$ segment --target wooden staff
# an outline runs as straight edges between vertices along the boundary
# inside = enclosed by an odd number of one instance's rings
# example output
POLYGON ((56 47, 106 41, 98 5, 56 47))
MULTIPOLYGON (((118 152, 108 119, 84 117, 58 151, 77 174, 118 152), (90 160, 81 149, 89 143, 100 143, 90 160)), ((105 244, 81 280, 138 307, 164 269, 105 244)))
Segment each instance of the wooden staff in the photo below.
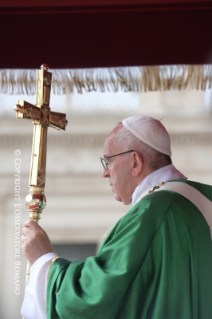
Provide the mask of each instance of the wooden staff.
MULTIPOLYGON (((47 142, 47 131, 49 126, 59 130, 65 130, 68 123, 66 119, 66 113, 51 112, 49 105, 50 101, 50 97, 52 73, 48 72, 48 65, 42 64, 41 70, 37 70, 36 83, 36 104, 33 105, 25 101, 19 101, 14 108, 16 112, 16 118, 23 119, 29 119, 33 121, 34 125, 34 129, 31 158, 31 165, 29 177, 29 193, 26 197, 26 205, 29 212, 29 218, 37 222, 40 220, 40 216, 46 205, 46 198, 44 193, 46 173, 46 164, 47 142)), ((26 288, 28 284, 30 273, 30 264, 27 260, 26 283, 26 288)))

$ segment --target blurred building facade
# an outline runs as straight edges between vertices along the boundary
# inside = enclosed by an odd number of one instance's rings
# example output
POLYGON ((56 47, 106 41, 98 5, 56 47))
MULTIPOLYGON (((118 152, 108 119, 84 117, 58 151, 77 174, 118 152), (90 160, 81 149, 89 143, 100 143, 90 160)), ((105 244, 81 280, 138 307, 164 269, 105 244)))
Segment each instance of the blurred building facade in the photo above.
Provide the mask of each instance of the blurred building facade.
MULTIPOLYGON (((138 94, 133 93, 106 95, 85 94, 84 96, 70 95, 63 97, 52 97, 53 110, 67 113, 69 123, 66 132, 59 132, 49 128, 47 159, 47 178, 45 192, 47 199, 47 205, 42 214, 40 224, 45 229, 53 243, 59 255, 74 260, 82 260, 96 251, 101 242, 104 232, 112 226, 128 211, 129 207, 115 201, 107 180, 102 179, 102 168, 99 158, 102 154, 103 146, 105 138, 115 125, 126 117, 137 114, 148 115, 159 119, 163 117, 162 122, 170 133, 173 153, 173 164, 190 179, 212 185, 212 134, 211 95, 207 101, 203 92, 186 91, 180 92, 159 92, 138 94)), ((26 260, 20 252, 20 264, 16 263, 18 260, 15 256, 20 238, 18 227, 22 228, 24 222, 28 217, 28 213, 25 207, 25 197, 28 192, 28 180, 31 154, 32 134, 32 122, 24 120, 16 120, 14 112, 9 113, 7 105, 12 98, 0 97, 1 109, 0 132, 0 183, 1 191, 0 214, 0 244, 1 252, 0 275, 0 319, 20 318, 20 309, 24 294, 24 287, 26 260), (20 170, 20 201, 17 200, 16 185, 16 170, 20 170), (16 149, 21 151, 20 155, 15 154, 16 149), (20 289, 18 294, 18 280, 20 280, 20 289), (16 216, 20 214, 20 223, 16 216), (17 208, 21 210, 15 212, 17 208)), ((12 107, 16 102, 13 97, 12 107)))

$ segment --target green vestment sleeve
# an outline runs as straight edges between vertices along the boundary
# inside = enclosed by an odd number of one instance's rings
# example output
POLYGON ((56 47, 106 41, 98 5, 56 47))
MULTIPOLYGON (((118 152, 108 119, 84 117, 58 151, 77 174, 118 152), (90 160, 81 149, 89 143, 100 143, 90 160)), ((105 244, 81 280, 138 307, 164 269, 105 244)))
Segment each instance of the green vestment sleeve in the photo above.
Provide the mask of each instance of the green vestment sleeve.
MULTIPOLYGON (((47 319, 54 319, 170 319, 212 319, 212 247, 209 228, 203 216, 193 204, 180 195, 167 191, 160 191, 147 196, 134 206, 114 227, 101 246, 96 256, 87 258, 85 262, 73 262, 60 258, 53 263, 49 275, 47 294, 47 319)), ((210 193, 212 188, 205 186, 205 197, 210 193)), ((198 190, 198 184, 194 185, 198 190)))

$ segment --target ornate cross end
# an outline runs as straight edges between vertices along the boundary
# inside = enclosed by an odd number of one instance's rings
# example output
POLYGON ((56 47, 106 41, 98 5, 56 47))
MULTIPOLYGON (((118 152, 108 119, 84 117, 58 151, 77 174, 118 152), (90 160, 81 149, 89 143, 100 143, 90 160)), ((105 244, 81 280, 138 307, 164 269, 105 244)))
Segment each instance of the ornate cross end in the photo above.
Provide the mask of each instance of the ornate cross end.
POLYGON ((14 108, 16 112, 16 118, 23 119, 31 119, 34 123, 43 127, 47 127, 49 126, 59 130, 62 129, 64 131, 68 123, 66 119, 66 114, 62 113, 55 112, 51 112, 49 105, 50 101, 50 97, 52 74, 48 71, 48 67, 45 63, 41 66, 41 70, 37 70, 36 85, 36 101, 35 106, 25 101, 18 101, 14 108))
POLYGON ((34 105, 31 104, 25 101, 18 101, 18 104, 15 105, 14 109, 16 112, 16 118, 23 119, 28 119, 32 120, 36 124, 38 124, 44 127, 48 127, 49 126, 56 129, 61 130, 59 129, 65 130, 66 126, 67 126, 68 122, 66 119, 66 114, 57 112, 51 112, 51 109, 47 106, 43 104, 41 107, 34 105))

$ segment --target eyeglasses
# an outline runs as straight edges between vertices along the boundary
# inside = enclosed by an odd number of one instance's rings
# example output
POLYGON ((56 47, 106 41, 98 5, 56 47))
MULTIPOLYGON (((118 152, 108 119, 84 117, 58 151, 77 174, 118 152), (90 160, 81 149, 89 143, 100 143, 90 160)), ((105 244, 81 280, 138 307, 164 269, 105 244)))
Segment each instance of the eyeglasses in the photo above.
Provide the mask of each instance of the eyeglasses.
POLYGON ((130 150, 125 152, 124 152, 113 155, 108 157, 104 156, 105 157, 100 157, 100 160, 102 164, 104 169, 107 170, 109 165, 109 163, 107 161, 108 159, 121 155, 132 152, 135 152, 135 150, 130 150))

